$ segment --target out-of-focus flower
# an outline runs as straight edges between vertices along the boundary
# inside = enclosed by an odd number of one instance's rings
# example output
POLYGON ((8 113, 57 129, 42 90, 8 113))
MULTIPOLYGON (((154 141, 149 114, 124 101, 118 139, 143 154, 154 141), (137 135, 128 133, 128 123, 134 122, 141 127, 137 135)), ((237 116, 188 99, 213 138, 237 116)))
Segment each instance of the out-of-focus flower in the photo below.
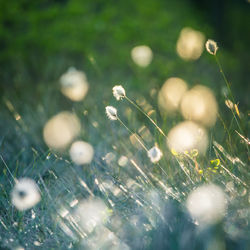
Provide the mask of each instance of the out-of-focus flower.
POLYGON ((79 165, 83 164, 87 164, 91 163, 92 159, 93 159, 94 151, 93 147, 89 143, 82 141, 75 141, 71 146, 69 153, 71 158, 73 162, 79 165))
POLYGON ((111 120, 117 120, 118 118, 117 113, 117 109, 112 106, 106 106, 105 110, 106 108, 106 113, 107 117, 111 120))
POLYGON ((219 186, 212 184, 207 184, 202 186, 201 186, 191 192, 188 197, 187 202, 186 204, 189 212, 195 220, 196 219, 199 223, 204 224, 213 224, 217 222, 221 219, 222 219, 225 213, 227 204, 225 195, 223 191, 219 186))
POLYGON ((232 110, 234 107, 234 106, 233 102, 229 99, 227 99, 226 101, 225 99, 225 104, 228 108, 232 110))
POLYGON ((149 150, 148 150, 147 154, 150 159, 152 163, 157 163, 161 158, 163 154, 162 153, 160 149, 156 146, 153 147, 149 150))
POLYGON ((72 140, 79 134, 81 127, 80 122, 76 115, 72 113, 66 111, 62 112, 61 112, 50 119, 45 125, 43 130, 43 134, 44 140, 48 146, 56 150, 61 150, 65 149, 72 140))
POLYGON ((143 67, 147 67, 151 62, 153 58, 153 53, 149 46, 143 45, 139 46, 137 46, 132 49, 131 54, 132 59, 138 66, 143 67))
POLYGON ((204 49, 205 36, 202 32, 194 30, 194 29, 187 27, 186 27, 182 29, 178 40, 177 43, 176 49, 178 54, 182 59, 187 60, 197 60, 201 55, 204 49))
POLYGON ((70 68, 69 68, 67 72, 61 76, 60 80, 61 88, 61 92, 67 97, 73 101, 80 101, 85 97, 87 93, 89 88, 89 84, 86 77, 85 73, 81 71, 76 70, 76 69, 72 67, 70 68))
POLYGON ((118 165, 123 167, 124 166, 128 163, 128 158, 125 156, 121 156, 118 161, 118 165))
POLYGON ((108 164, 110 164, 116 159, 116 155, 112 152, 108 152, 102 159, 108 164))
POLYGON ((113 90, 113 94, 114 96, 118 101, 125 97, 126 95, 125 89, 120 85, 115 85, 117 86, 114 86, 112 90, 113 90))
POLYGON ((173 112, 178 110, 182 98, 186 91, 187 91, 188 87, 186 82, 180 78, 173 77, 166 80, 158 94, 158 103, 160 110, 169 114, 173 113, 173 112))
POLYGON ((200 154, 205 154, 206 151, 208 146, 208 138, 207 131, 201 126, 191 121, 185 121, 180 123, 171 129, 168 134, 167 138, 168 138, 167 142, 169 149, 177 155, 181 153, 182 154, 186 151, 190 151, 194 149, 198 150, 199 155, 200 154))
POLYGON ((215 55, 216 55, 216 53, 218 49, 217 43, 213 40, 209 39, 209 41, 208 39, 205 45, 206 49, 210 54, 215 55))
POLYGON ((87 199, 82 201, 78 204, 75 212, 74 215, 75 220, 81 228, 85 231, 89 233, 91 233, 96 227, 101 226, 105 223, 105 219, 107 219, 108 215, 108 209, 104 202, 102 200, 98 199, 87 199))
POLYGON ((181 106, 181 112, 183 116, 185 119, 194 121, 199 123, 205 126, 210 127, 214 125, 217 119, 218 107, 216 99, 213 93, 210 89, 206 87, 201 85, 198 85, 193 88, 185 93, 182 98, 180 108, 181 106))
POLYGON ((13 205, 19 210, 23 211, 28 209, 32 207, 37 204, 40 200, 41 198, 38 187, 34 180, 27 178, 20 178, 16 183, 11 193, 11 200, 13 205))

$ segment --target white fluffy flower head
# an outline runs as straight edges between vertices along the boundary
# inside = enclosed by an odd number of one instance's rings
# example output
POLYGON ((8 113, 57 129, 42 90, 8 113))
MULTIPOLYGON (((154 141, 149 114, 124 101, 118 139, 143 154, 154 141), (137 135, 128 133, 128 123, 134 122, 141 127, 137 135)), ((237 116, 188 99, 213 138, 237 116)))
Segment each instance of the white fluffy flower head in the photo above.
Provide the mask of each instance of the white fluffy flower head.
POLYGON ((65 73, 60 77, 61 91, 65 96, 73 101, 79 101, 83 100, 87 93, 89 88, 89 84, 87 80, 87 78, 84 72, 76 70, 75 68, 71 67, 71 69, 70 67, 66 73, 65 73))
POLYGON ((219 186, 212 184, 207 184, 199 187, 192 191, 189 195, 187 200, 186 205, 192 217, 202 224, 212 224, 216 223, 223 218, 225 214, 227 206, 226 197, 223 191, 219 186))
POLYGON ((218 49, 217 43, 213 40, 209 39, 208 41, 207 39, 206 45, 205 43, 206 49, 210 54, 215 55, 216 55, 216 53, 218 49))
POLYGON ((17 181, 17 182, 12 191, 11 196, 12 204, 19 210, 23 211, 28 209, 32 207, 37 204, 40 200, 41 198, 38 187, 34 180, 27 178, 22 178, 17 181))
POLYGON ((148 66, 151 62, 153 58, 153 53, 150 47, 149 47, 145 45, 140 45, 142 46, 137 46, 132 49, 131 51, 131 55, 132 59, 138 66, 143 67, 143 68, 148 66))
POLYGON ((150 159, 152 163, 157 163, 161 158, 163 154, 162 153, 160 149, 156 146, 152 147, 147 153, 147 154, 150 159))
POLYGON ((117 120, 118 118, 117 113, 117 109, 112 106, 106 106, 105 110, 106 108, 106 113, 107 117, 111 120, 117 120))
POLYGON ((86 164, 90 164, 92 160, 94 155, 94 151, 93 147, 89 143, 82 141, 75 141, 71 146, 69 152, 71 158, 73 162, 79 165, 86 164))
POLYGON ((120 85, 115 85, 117 86, 114 86, 112 90, 113 92, 114 97, 119 101, 120 100, 126 96, 126 93, 124 88, 120 85))
POLYGON ((108 213, 108 209, 104 202, 100 199, 93 199, 89 198, 91 199, 82 200, 78 205, 73 215, 74 219, 77 223, 83 230, 88 232, 91 233, 95 228, 100 227, 101 227, 109 215, 108 213))

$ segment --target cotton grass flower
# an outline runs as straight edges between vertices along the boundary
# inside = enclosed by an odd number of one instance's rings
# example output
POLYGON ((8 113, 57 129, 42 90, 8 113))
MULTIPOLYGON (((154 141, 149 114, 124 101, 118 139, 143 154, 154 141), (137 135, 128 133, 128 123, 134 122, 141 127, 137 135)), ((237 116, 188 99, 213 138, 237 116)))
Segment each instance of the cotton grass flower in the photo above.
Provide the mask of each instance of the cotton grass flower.
POLYGON ((206 87, 201 85, 197 85, 183 95, 180 105, 180 109, 183 116, 186 120, 191 120, 201 124, 207 127, 213 127, 216 122, 218 110, 218 105, 215 97, 213 93, 210 89, 206 87))
POLYGON ((82 229, 87 232, 90 233, 98 226, 102 226, 109 215, 108 213, 108 209, 104 202, 100 199, 96 198, 92 198, 80 201, 77 207, 73 216, 75 220, 82 229))
POLYGON ((80 132, 81 128, 81 125, 79 120, 77 116, 73 113, 67 111, 63 111, 53 117, 49 120, 48 120, 43 129, 43 137, 46 144, 52 149, 60 151, 65 149, 71 142, 80 132))
POLYGON ((92 163, 91 162, 92 160, 94 155, 94 151, 93 147, 89 143, 82 141, 77 141, 72 144, 70 149, 69 152, 71 158, 73 162, 79 165, 92 163))
POLYGON ((149 150, 148 150, 147 154, 150 159, 152 163, 157 163, 161 158, 163 154, 162 153, 160 149, 156 146, 153 147, 149 150))
POLYGON ((234 106, 233 102, 229 99, 227 99, 226 101, 225 99, 225 104, 229 109, 233 110, 234 106))
POLYGON ((89 88, 89 84, 87 80, 87 78, 84 72, 76 70, 75 68, 71 67, 70 67, 66 73, 65 73, 60 77, 61 91, 65 96, 73 101, 79 101, 83 100, 87 93, 89 88))
POLYGON ((221 220, 223 217, 225 213, 227 204, 225 195, 223 191, 219 186, 212 184, 207 184, 199 187, 190 193, 187 200, 186 205, 189 212, 193 218, 197 220, 200 224, 213 224, 221 220))
POLYGON ((172 152, 176 152, 178 154, 182 154, 186 151, 190 151, 194 149, 198 150, 199 154, 205 154, 208 147, 208 143, 209 143, 207 132, 205 128, 198 124, 194 122, 190 121, 185 121, 178 124, 169 131, 167 139, 167 143, 169 148, 172 152))
POLYGON ((32 207, 37 204, 40 200, 41 198, 38 187, 34 180, 27 178, 20 178, 16 183, 11 193, 11 199, 12 203, 18 210, 23 211, 28 209, 32 207))
POLYGON ((118 118, 117 113, 117 109, 112 106, 106 106, 105 110, 106 108, 106 113, 107 117, 111 120, 117 120, 118 118))
POLYGON ((124 88, 120 85, 115 85, 117 86, 114 86, 112 90, 113 92, 114 97, 119 101, 120 100, 126 96, 126 93, 124 88))
POLYGON ((177 42, 176 49, 179 56, 184 60, 197 60, 201 55, 204 49, 205 37, 203 33, 199 31, 193 29, 189 27, 186 27, 181 30, 180 35, 177 42))
POLYGON ((206 49, 210 54, 215 55, 216 55, 216 53, 218 49, 217 43, 213 40, 209 39, 209 41, 208 39, 205 45, 206 49))
POLYGON ((188 89, 188 85, 187 84, 183 79, 175 77, 170 77, 172 78, 167 79, 163 85, 158 95, 158 103, 160 110, 164 113, 171 114, 178 110, 179 107, 183 96, 187 90, 188 89))
POLYGON ((147 67, 151 62, 153 58, 153 53, 150 47, 149 47, 145 45, 140 45, 142 46, 137 46, 132 49, 131 51, 131 55, 132 59, 135 63, 136 64, 141 67, 147 67))

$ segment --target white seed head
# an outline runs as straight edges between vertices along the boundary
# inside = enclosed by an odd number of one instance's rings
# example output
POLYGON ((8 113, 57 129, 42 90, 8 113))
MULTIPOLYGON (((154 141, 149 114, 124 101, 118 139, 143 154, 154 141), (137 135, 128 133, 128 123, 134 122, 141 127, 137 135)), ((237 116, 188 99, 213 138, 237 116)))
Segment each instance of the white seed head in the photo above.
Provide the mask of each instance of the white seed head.
POLYGON ((108 118, 111 120, 117 120, 118 118, 117 113, 117 109, 112 106, 108 106, 104 109, 106 109, 106 113, 108 118))
POLYGON ((76 70, 75 68, 71 67, 71 69, 70 67, 66 73, 65 73, 60 77, 61 91, 65 96, 73 101, 79 101, 83 100, 87 93, 89 88, 89 84, 87 80, 87 78, 84 72, 76 70))
POLYGON ((233 102, 229 99, 227 99, 226 101, 225 99, 225 104, 228 108, 232 110, 234 107, 234 106, 233 102))
POLYGON ((205 154, 208 147, 209 141, 207 132, 205 128, 198 124, 194 122, 190 121, 185 121, 178 124, 169 131, 167 138, 168 138, 167 143, 168 146, 171 151, 174 151, 178 153, 178 154, 182 154, 186 151, 190 151, 194 149, 197 149, 199 153, 200 154, 204 155, 205 154))
POLYGON ((74 220, 76 221, 80 228, 87 232, 91 233, 96 227, 98 227, 102 226, 105 221, 108 217, 109 216, 108 211, 108 209, 104 202, 100 199, 96 198, 97 199, 93 199, 89 199, 83 200, 79 202, 73 215, 74 220))
POLYGON ((152 147, 147 153, 147 154, 150 159, 152 163, 157 163, 161 158, 163 154, 162 153, 160 149, 156 146, 152 147))
POLYGON ((194 219, 196 219, 199 223, 204 224, 213 224, 222 219, 226 211, 227 204, 226 199, 226 197, 223 191, 219 186, 212 184, 207 184, 199 187, 192 191, 189 195, 186 204, 187 208, 194 219))
POLYGON ((82 141, 77 141, 72 144, 70 149, 69 152, 71 158, 73 162, 79 165, 83 164, 87 164, 91 163, 92 160, 94 155, 94 151, 93 147, 89 143, 82 141))
POLYGON ((126 93, 124 88, 120 85, 115 85, 117 86, 114 86, 112 90, 113 90, 113 94, 114 96, 118 101, 126 96, 126 93))
POLYGON ((153 53, 150 47, 149 47, 145 45, 140 45, 142 46, 137 46, 132 49, 131 52, 131 56, 134 63, 143 68, 148 66, 151 62, 153 58, 153 53))
POLYGON ((28 209, 32 207, 37 204, 40 200, 41 198, 38 187, 34 180, 27 178, 22 178, 18 180, 11 193, 11 197, 12 203, 17 209, 23 211, 28 209))
POLYGON ((197 30, 195 30, 189 27, 185 27, 181 30, 176 46, 177 54, 184 60, 189 61, 193 60, 197 60, 201 55, 204 49, 205 37, 203 33, 197 30))
POLYGON ((216 53, 218 49, 217 43, 213 40, 210 39, 206 42, 205 47, 206 45, 206 49, 210 54, 215 55, 216 55, 216 53))
POLYGON ((81 125, 79 120, 77 116, 73 113, 66 111, 64 111, 54 116, 49 120, 48 120, 43 129, 43 137, 45 142, 48 146, 49 147, 55 150, 61 151, 65 149, 71 142, 80 132, 81 128, 81 125))

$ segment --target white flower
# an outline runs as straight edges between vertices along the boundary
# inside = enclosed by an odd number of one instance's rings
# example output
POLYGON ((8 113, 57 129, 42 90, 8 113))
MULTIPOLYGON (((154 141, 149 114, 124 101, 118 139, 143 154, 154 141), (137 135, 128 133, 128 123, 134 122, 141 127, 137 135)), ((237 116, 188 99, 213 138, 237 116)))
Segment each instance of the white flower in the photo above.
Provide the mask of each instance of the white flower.
POLYGON ((89 143, 82 141, 75 141, 71 146, 69 153, 71 158, 73 162, 79 165, 83 164, 87 164, 91 163, 92 159, 93 159, 94 151, 93 147, 89 143))
POLYGON ((181 154, 185 152, 186 151, 190 151, 193 149, 197 149, 199 153, 204 155, 205 154, 208 147, 209 143, 208 135, 206 129, 200 125, 194 122, 190 121, 185 121, 178 124, 169 131, 167 138, 167 143, 169 148, 172 152, 176 152, 177 154, 181 154))
POLYGON ((79 202, 73 215, 74 218, 78 225, 85 231, 91 233, 96 227, 101 226, 102 226, 105 221, 108 217, 109 216, 108 211, 108 209, 104 202, 100 199, 93 199, 89 199, 83 200, 79 202))
POLYGON ((204 49, 205 37, 203 33, 197 30, 195 30, 189 27, 185 27, 181 30, 176 46, 176 50, 178 55, 184 60, 190 61, 191 60, 197 60, 201 55, 204 49))
POLYGON ((76 70, 75 68, 71 67, 71 69, 70 67, 66 73, 65 73, 60 77, 61 91, 64 95, 73 101, 79 101, 83 100, 87 93, 89 88, 89 84, 87 80, 87 78, 84 72, 76 70))
POLYGON ((217 43, 213 40, 210 40, 210 39, 206 42, 205 47, 206 45, 206 49, 210 54, 215 55, 216 55, 216 53, 218 49, 217 43))
POLYGON ((161 158, 163 154, 162 153, 160 149, 156 146, 152 147, 147 153, 147 154, 150 159, 152 163, 157 163, 161 158))
POLYGON ((153 58, 153 53, 150 47, 149 47, 145 45, 140 45, 142 46, 137 46, 132 49, 131 54, 132 59, 138 66, 143 67, 147 67, 151 62, 153 58))
POLYGON ((43 129, 43 135, 45 143, 51 148, 59 151, 65 149, 80 132, 81 128, 81 125, 79 120, 77 116, 73 113, 67 111, 63 111, 53 117, 49 120, 48 120, 43 129))
POLYGON ((120 85, 115 85, 117 86, 114 86, 112 90, 113 90, 113 94, 114 96, 118 101, 126 96, 126 93, 124 88, 120 85))
POLYGON ((117 120, 118 118, 117 113, 117 109, 112 106, 108 106, 104 109, 106 109, 106 113, 108 118, 111 120, 117 120))
POLYGON ((191 192, 188 197, 186 205, 189 212, 195 220, 196 219, 199 223, 206 224, 213 224, 222 219, 225 213, 227 204, 225 195, 223 191, 219 186, 212 184, 207 184, 199 187, 191 192))
POLYGON ((23 211, 32 207, 37 204, 40 200, 41 198, 38 187, 34 180, 27 178, 22 178, 17 181, 17 182, 12 191, 11 196, 12 204, 19 210, 23 211))

